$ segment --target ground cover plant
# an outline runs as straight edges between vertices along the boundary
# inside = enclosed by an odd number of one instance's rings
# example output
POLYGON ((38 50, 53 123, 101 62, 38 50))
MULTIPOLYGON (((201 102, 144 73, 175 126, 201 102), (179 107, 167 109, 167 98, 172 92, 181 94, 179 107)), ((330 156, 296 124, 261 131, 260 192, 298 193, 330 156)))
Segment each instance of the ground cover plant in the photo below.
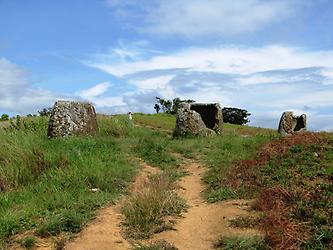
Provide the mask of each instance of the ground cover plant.
MULTIPOLYGON (((99 115, 98 120, 100 130, 97 136, 84 136, 50 139, 46 137, 47 123, 47 117, 38 117, 14 121, 5 129, 0 130, 0 221, 0 244, 3 248, 13 236, 25 231, 33 229, 35 235, 42 236, 57 235, 64 232, 77 232, 81 230, 82 226, 94 216, 94 211, 106 203, 113 202, 119 194, 124 192, 135 174, 140 168, 134 148, 139 143, 142 137, 150 137, 154 133, 150 129, 138 128, 133 132, 133 126, 125 116, 108 117, 99 115), (99 192, 91 192, 92 188, 97 188, 99 192)), ((166 152, 164 157, 169 158, 166 152)))
POLYGON ((172 228, 172 221, 166 220, 166 216, 178 215, 186 208, 186 204, 184 200, 180 198, 174 190, 175 188, 175 182, 169 177, 167 173, 162 173, 150 176, 149 181, 147 181, 140 191, 131 195, 124 205, 122 210, 125 217, 124 224, 126 228, 126 232, 129 237, 138 239, 143 238, 147 238, 155 233, 164 231, 172 228))
MULTIPOLYGON (((127 115, 105 116, 98 116, 99 132, 96 136, 86 136, 52 139, 46 138, 47 117, 34 117, 13 121, 0 131, 0 250, 22 232, 31 231, 31 235, 20 240, 21 244, 30 246, 34 237, 43 237, 51 235, 62 236, 80 231, 85 224, 94 217, 96 210, 107 203, 114 202, 120 194, 126 192, 127 188, 140 168, 139 159, 163 170, 168 180, 174 181, 185 174, 180 167, 183 157, 196 159, 208 168, 203 180, 207 186, 205 194, 209 202, 238 198, 257 198, 256 209, 265 215, 255 222, 266 234, 264 241, 253 239, 221 239, 217 245, 222 249, 243 249, 248 246, 272 247, 281 249, 289 247, 308 249, 326 249, 332 246, 332 163, 332 135, 307 133, 281 139, 274 130, 227 124, 224 124, 224 133, 220 136, 173 139, 170 135, 175 125, 175 116, 163 114, 150 115, 134 114, 132 122, 128 120, 127 115), (97 188, 99 192, 91 192, 92 188, 97 188)), ((129 217, 128 224, 132 224, 132 234, 139 225, 158 225, 165 215, 179 213, 184 207, 179 198, 172 194, 173 188, 165 186, 157 192, 146 193, 132 199, 132 203, 127 208, 129 217), (148 199, 154 200, 156 207, 154 218, 135 216, 135 211, 151 212, 141 202, 148 199), (166 197, 172 197, 170 204, 179 204, 174 211, 161 209, 161 202, 166 197)), ((235 221, 234 226, 252 225, 251 220, 244 218, 235 221)), ((145 237, 158 229, 146 230, 145 237)))
POLYGON ((276 249, 329 249, 333 247, 333 226, 332 222, 333 212, 332 162, 333 158, 333 138, 331 134, 319 133, 304 133, 280 139, 268 144, 260 150, 254 159, 236 162, 226 175, 222 177, 220 185, 226 187, 240 198, 257 197, 255 209, 264 213, 263 217, 259 219, 258 225, 266 234, 266 244, 276 249))

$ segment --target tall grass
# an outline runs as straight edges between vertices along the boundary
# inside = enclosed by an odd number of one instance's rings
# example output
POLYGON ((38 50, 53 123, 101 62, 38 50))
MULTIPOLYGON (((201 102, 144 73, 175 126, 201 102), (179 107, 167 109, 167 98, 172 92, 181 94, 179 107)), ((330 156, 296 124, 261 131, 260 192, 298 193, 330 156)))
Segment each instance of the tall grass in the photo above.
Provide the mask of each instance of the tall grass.
POLYGON ((131 155, 130 145, 133 140, 129 138, 124 140, 118 139, 119 136, 129 136, 130 128, 123 123, 115 129, 113 119, 108 117, 99 117, 99 123, 101 130, 96 137, 86 136, 64 138, 48 139, 46 135, 47 119, 41 118, 28 126, 21 125, 0 131, 0 246, 5 244, 11 236, 29 229, 37 229, 38 234, 44 236, 56 234, 63 231, 70 232, 78 232, 84 223, 94 216, 94 210, 102 205, 115 199, 124 189, 132 179, 138 169, 138 165, 131 155), (95 193, 91 192, 91 188, 98 188, 99 192, 95 193), (111 134, 105 133, 113 129, 111 134))
POLYGON ((166 216, 180 214, 185 207, 185 201, 178 196, 173 190, 174 188, 173 181, 165 174, 152 175, 148 183, 147 181, 142 189, 142 190, 132 195, 123 207, 123 213, 125 216, 124 224, 126 228, 127 235, 133 238, 146 238, 155 233, 170 229, 172 225, 168 221, 164 220, 166 216))

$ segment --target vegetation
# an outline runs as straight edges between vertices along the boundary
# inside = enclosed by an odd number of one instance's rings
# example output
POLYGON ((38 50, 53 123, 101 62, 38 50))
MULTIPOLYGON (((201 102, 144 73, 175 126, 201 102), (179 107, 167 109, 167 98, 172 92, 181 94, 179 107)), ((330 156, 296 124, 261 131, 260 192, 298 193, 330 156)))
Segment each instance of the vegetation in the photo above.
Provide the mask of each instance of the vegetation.
POLYGON ((222 110, 224 122, 234 124, 243 125, 249 122, 248 117, 248 116, 252 115, 246 110, 237 108, 228 107, 224 107, 222 110))
MULTIPOLYGON (((268 248, 285 249, 291 248, 314 249, 328 249, 332 247, 332 183, 333 139, 332 134, 305 133, 281 139, 273 130, 226 124, 222 136, 172 139, 169 135, 175 125, 175 116, 163 113, 153 115, 133 114, 133 122, 129 122, 126 115, 108 116, 99 116, 98 121, 100 130, 97 136, 83 136, 66 138, 48 139, 46 135, 47 117, 42 116, 13 120, 6 129, 0 129, 0 231, 0 249, 12 240, 12 236, 30 230, 40 237, 78 232, 92 218, 98 208, 115 200, 127 187, 139 169, 138 158, 164 170, 163 174, 153 176, 141 191, 130 198, 123 209, 126 218, 125 223, 128 235, 135 238, 146 237, 153 233, 172 227, 172 223, 165 218, 179 213, 186 207, 184 203, 175 193, 174 180, 185 174, 180 167, 180 159, 174 153, 197 160, 208 167, 204 180, 207 185, 206 195, 208 202, 213 202, 236 198, 256 198, 255 208, 263 215, 258 218, 237 218, 230 222, 234 227, 259 227, 266 235, 265 239, 223 238, 215 245, 221 249, 264 249, 268 248), (98 188, 100 192, 91 192, 91 188, 98 188)), ((137 249, 165 249, 153 244, 137 249)), ((29 245, 33 240, 28 240, 24 244, 29 245)))
POLYGON ((38 114, 41 116, 49 116, 50 115, 52 111, 52 107, 47 107, 49 108, 43 108, 42 110, 38 111, 38 114))
POLYGON ((135 134, 131 135, 130 125, 125 122, 125 118, 118 118, 119 127, 117 133, 112 125, 115 123, 114 118, 106 117, 99 117, 100 133, 95 137, 86 136, 66 138, 48 139, 46 135, 47 117, 34 117, 33 121, 25 122, 26 127, 21 120, 14 121, 12 126, 5 130, 0 130, 1 141, 0 158, 0 249, 10 240, 12 236, 27 230, 34 229, 38 235, 44 236, 57 234, 61 232, 78 232, 87 221, 93 217, 96 209, 108 202, 112 202, 120 193, 124 192, 125 188, 132 179, 138 169, 137 161, 131 156, 134 151, 132 145, 139 143, 139 136, 149 137, 151 131, 147 129, 137 129, 135 134), (96 187, 101 191, 94 193, 89 190, 96 187))
POLYGON ((34 245, 35 247, 36 242, 36 238, 33 236, 29 236, 25 237, 25 238, 21 240, 20 245, 25 248, 28 249, 33 249, 34 245))
POLYGON ((265 214, 259 219, 258 225, 266 234, 266 243, 276 249, 288 249, 292 248, 313 249, 327 249, 332 248, 333 238, 332 210, 330 209, 333 205, 332 166, 333 155, 332 151, 333 139, 331 134, 304 133, 280 139, 268 144, 258 152, 256 157, 251 160, 246 160, 235 162, 226 175, 220 176, 219 181, 221 189, 227 189, 238 198, 258 197, 255 208, 265 214))
POLYGON ((172 222, 165 220, 166 216, 175 215, 180 214, 186 205, 184 200, 183 200, 173 191, 174 187, 172 179, 165 174, 152 175, 148 183, 145 184, 140 191, 132 195, 123 208, 123 213, 125 216, 124 224, 127 228, 127 233, 130 238, 147 238, 154 233, 160 232, 172 228, 172 222))
POLYGON ((156 109, 157 114, 161 108, 162 110, 162 111, 168 114, 176 114, 179 107, 179 104, 182 102, 192 103, 196 101, 189 99, 185 100, 181 100, 181 99, 177 97, 172 100, 168 100, 158 97, 156 97, 157 102, 154 106, 155 111, 156 109))
POLYGON ((0 120, 1 121, 5 121, 9 120, 9 115, 7 114, 2 114, 0 120))
POLYGON ((216 248, 222 250, 266 250, 270 249, 269 247, 264 240, 259 237, 251 237, 245 238, 238 237, 234 238, 221 238, 215 245, 216 248))
POLYGON ((161 240, 162 241, 158 241, 151 244, 141 244, 134 249, 136 250, 178 250, 178 248, 177 248, 171 244, 165 241, 161 240))

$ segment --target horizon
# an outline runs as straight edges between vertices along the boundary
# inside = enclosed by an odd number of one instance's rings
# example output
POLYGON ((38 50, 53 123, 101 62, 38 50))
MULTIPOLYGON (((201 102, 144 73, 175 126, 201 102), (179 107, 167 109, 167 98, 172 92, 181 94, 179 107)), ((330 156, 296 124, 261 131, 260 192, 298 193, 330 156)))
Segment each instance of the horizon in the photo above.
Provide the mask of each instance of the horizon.
POLYGON ((0 114, 19 115, 36 114, 38 110, 52 106, 58 99, 92 102, 98 114, 115 114, 133 112, 154 113, 155 97, 190 99, 205 103, 218 103, 223 107, 234 107, 244 109, 251 113, 249 125, 276 129, 283 111, 293 111, 297 115, 306 113, 309 131, 333 131, 333 32, 329 25, 333 20, 333 2, 326 0, 311 1, 290 0, 243 0, 239 1, 161 0, 152 1, 146 0, 95 0, 91 1, 75 0, 70 1, 32 0, 28 2, 17 0, 0 0, 0 114))

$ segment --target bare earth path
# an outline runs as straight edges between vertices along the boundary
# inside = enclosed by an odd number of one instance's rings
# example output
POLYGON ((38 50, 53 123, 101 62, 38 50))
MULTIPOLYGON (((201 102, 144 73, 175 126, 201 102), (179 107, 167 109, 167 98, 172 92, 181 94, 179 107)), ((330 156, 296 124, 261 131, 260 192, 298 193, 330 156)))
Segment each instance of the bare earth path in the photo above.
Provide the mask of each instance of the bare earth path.
MULTIPOLYGON (((243 215, 249 214, 249 201, 243 200, 231 200, 211 204, 206 202, 202 195, 205 188, 201 180, 206 169, 194 161, 190 160, 186 160, 183 168, 189 173, 179 181, 180 188, 178 192, 186 201, 189 207, 182 217, 176 219, 175 230, 162 232, 153 236, 148 242, 154 242, 158 240, 164 240, 172 244, 180 250, 200 250, 213 249, 213 244, 222 236, 250 236, 259 235, 259 232, 253 229, 244 229, 234 228, 229 226, 228 220, 243 215)), ((123 196, 113 205, 100 210, 95 220, 88 224, 77 237, 74 241, 67 243, 64 249, 69 250, 123 250, 132 249, 133 245, 121 235, 122 232, 121 223, 123 219, 121 212, 121 207, 127 196, 123 196)), ((149 175, 158 173, 160 170, 152 167, 142 162, 143 168, 130 188, 131 192, 135 192, 141 188, 146 182, 149 175)), ((37 243, 36 249, 55 249, 51 241, 41 241, 37 243)), ((17 246, 12 249, 23 249, 17 246)))
MULTIPOLYGON (((121 227, 122 215, 120 211, 123 202, 119 200, 116 205, 112 206, 102 209, 96 219, 84 229, 74 241, 69 243, 65 248, 67 250, 119 250, 131 249, 131 244, 127 240, 122 237, 121 232, 121 227)), ((131 191, 134 192, 144 183, 146 182, 149 175, 153 174, 158 173, 159 169, 155 168, 143 163, 143 168, 138 176, 132 186, 131 191)))
POLYGON ((243 200, 235 200, 210 204, 205 201, 201 194, 204 189, 204 187, 201 179, 205 170, 195 162, 188 162, 185 169, 189 172, 189 175, 184 177, 180 182, 181 189, 179 193, 182 197, 186 199, 189 206, 190 206, 187 212, 178 220, 174 231, 165 231, 154 236, 152 241, 159 240, 165 240, 172 244, 180 250, 201 250, 212 249, 214 243, 222 236, 251 236, 259 234, 255 229, 241 229, 233 228, 228 225, 228 219, 234 218, 239 216, 248 214, 249 205, 247 201, 243 200))

